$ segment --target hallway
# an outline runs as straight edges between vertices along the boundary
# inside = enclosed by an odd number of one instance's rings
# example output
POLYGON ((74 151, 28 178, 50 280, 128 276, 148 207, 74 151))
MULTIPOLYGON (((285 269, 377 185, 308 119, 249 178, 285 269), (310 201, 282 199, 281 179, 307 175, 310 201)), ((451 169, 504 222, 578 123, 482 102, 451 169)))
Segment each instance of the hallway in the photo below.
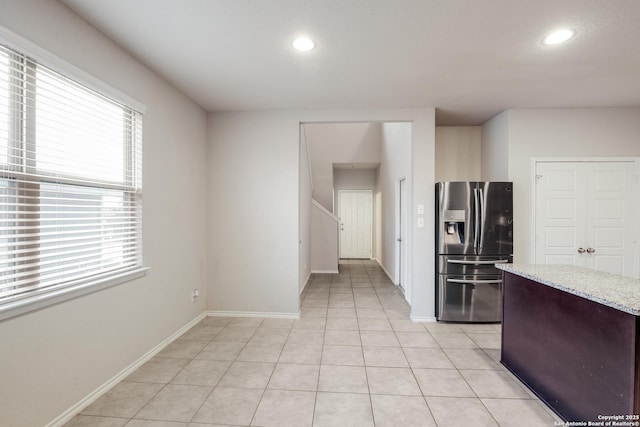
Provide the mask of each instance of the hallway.
POLYGON ((302 295, 300 320, 279 319, 207 317, 69 422, 67 427, 90 426, 164 427, 207 426, 403 426, 552 426, 555 417, 499 364, 500 325, 463 325, 411 322, 407 303, 375 261, 342 260, 339 274, 314 275, 302 295))

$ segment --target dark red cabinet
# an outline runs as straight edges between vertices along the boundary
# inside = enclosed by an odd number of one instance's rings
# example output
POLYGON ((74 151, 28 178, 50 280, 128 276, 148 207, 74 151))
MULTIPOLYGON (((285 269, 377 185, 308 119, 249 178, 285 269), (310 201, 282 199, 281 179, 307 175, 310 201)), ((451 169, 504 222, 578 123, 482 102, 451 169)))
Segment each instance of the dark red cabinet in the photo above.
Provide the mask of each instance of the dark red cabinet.
POLYGON ((601 416, 640 414, 639 347, 639 317, 509 272, 503 271, 503 309, 501 362, 505 366, 566 421, 601 421, 601 416))

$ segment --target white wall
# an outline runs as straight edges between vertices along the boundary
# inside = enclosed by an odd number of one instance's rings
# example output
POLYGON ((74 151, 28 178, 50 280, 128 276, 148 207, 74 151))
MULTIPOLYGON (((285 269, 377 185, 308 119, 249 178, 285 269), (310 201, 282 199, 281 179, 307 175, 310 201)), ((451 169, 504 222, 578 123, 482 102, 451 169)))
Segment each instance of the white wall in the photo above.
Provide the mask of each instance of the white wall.
POLYGON ((412 173, 411 155, 412 139, 412 123, 384 123, 382 131, 381 156, 381 162, 378 172, 376 199, 380 202, 378 242, 379 246, 378 261, 387 273, 396 284, 398 276, 398 245, 396 240, 398 235, 399 180, 406 177, 408 193, 411 191, 412 173))
POLYGON ((209 182, 208 191, 210 204, 209 251, 210 278, 209 308, 215 311, 247 313, 277 313, 285 315, 298 315, 299 269, 299 122, 294 114, 287 112, 248 112, 244 113, 215 113, 209 115, 209 182))
POLYGON ((531 159, 539 157, 607 157, 640 156, 640 108, 594 108, 592 109, 516 109, 508 111, 509 179, 514 182, 514 253, 516 262, 529 262, 530 237, 532 200, 531 159))
POLYGON ((206 115, 200 108, 57 2, 45 0, 2 1, 0 24, 146 105, 147 112, 144 118, 144 177, 143 242, 144 262, 151 270, 146 277, 27 314, 0 322, 0 364, 2 368, 0 384, 0 424, 8 426, 42 426, 53 420, 204 311, 206 298, 207 242, 205 230, 207 226, 206 181, 207 172, 206 115), (198 287, 203 295, 196 305, 191 303, 190 291, 198 287))
POLYGON ((411 195, 410 212, 410 251, 413 261, 410 274, 411 282, 411 318, 415 320, 435 320, 434 252, 435 228, 434 214, 435 204, 434 200, 435 196, 435 115, 430 116, 424 120, 413 120, 412 127, 412 173, 408 189, 411 195), (413 219, 418 205, 425 205, 425 228, 417 228, 413 219))
POLYGON ((505 111, 485 123, 481 128, 481 139, 482 143, 481 158, 481 180, 486 181, 508 181, 509 171, 509 162, 508 158, 509 150, 509 141, 508 137, 509 121, 509 111, 505 111))
POLYGON ((337 191, 342 190, 374 190, 376 186, 376 179, 377 173, 376 169, 370 169, 334 169, 334 189, 336 194, 335 197, 335 205, 338 206, 338 200, 337 191))
POLYGON ((338 245, 339 234, 338 230, 339 224, 335 217, 315 201, 311 208, 311 271, 315 273, 338 273, 339 252, 338 245))
POLYGON ((299 219, 300 217, 299 230, 299 289, 301 293, 307 283, 311 273, 311 206, 312 197, 311 174, 306 138, 303 125, 300 128, 299 176, 300 184, 299 190, 300 206, 299 219))
POLYGON ((477 126, 440 126, 435 128, 435 176, 436 182, 445 181, 476 181, 480 180, 481 174, 481 127, 477 126))
POLYGON ((333 163, 378 163, 380 158, 380 123, 306 123, 304 126, 311 159, 311 168, 313 180, 313 198, 323 205, 328 210, 335 213, 333 202, 333 163))

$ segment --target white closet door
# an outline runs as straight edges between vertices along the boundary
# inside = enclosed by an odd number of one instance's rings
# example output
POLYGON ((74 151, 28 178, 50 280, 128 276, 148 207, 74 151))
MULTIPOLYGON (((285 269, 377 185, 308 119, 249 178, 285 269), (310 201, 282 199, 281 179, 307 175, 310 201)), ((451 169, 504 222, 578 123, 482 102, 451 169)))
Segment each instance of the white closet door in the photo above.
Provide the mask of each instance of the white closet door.
POLYGON ((584 212, 584 203, 586 195, 586 183, 584 166, 580 163, 536 163, 536 210, 535 214, 536 234, 536 263, 545 264, 567 264, 585 266, 585 260, 578 251, 584 239, 586 224, 586 216, 584 212))
POLYGON ((630 163, 613 162, 609 163, 588 163, 587 185, 588 189, 586 207, 587 226, 585 240, 588 252, 584 255, 586 259, 586 266, 598 270, 633 277, 635 253, 634 242, 635 237, 634 228, 634 165, 630 163))
POLYGON ((636 190, 634 180, 635 166, 633 162, 537 162, 536 167, 535 253, 535 262, 543 264, 572 264, 631 277, 635 275, 637 258, 635 207, 636 190))

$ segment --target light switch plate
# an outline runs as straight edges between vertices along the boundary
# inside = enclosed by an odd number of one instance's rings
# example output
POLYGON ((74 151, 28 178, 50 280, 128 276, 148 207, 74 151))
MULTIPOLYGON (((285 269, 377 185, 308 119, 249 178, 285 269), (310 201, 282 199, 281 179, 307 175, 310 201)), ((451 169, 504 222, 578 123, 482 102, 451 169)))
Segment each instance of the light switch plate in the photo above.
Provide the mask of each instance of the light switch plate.
POLYGON ((424 204, 418 204, 417 207, 417 213, 419 214, 423 214, 425 213, 424 204))
POLYGON ((417 227, 420 228, 424 228, 424 218, 418 218, 417 221, 417 227))

